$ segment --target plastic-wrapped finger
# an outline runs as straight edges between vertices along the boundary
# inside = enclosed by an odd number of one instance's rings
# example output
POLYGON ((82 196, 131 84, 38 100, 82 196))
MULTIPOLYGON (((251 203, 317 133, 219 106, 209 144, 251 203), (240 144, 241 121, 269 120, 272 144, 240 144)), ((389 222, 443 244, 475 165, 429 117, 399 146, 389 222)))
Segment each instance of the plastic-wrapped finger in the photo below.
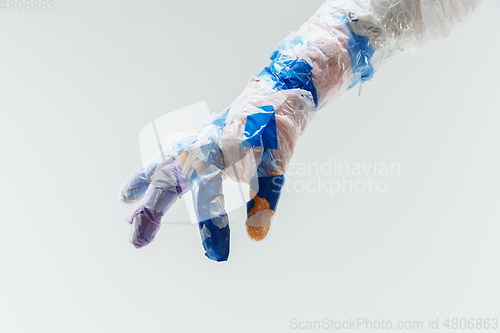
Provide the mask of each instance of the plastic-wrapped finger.
POLYGON ((205 255, 210 259, 218 262, 227 260, 229 256, 230 246, 230 238, 229 219, 224 207, 223 183, 224 179, 222 156, 220 147, 214 143, 209 143, 189 152, 185 165, 187 176, 187 180, 191 189, 196 214, 203 246, 205 250, 205 255))
POLYGON ((137 201, 141 199, 145 194, 150 184, 151 179, 161 160, 162 159, 154 160, 148 162, 129 177, 126 182, 124 182, 118 192, 118 196, 122 202, 129 204, 137 201))
POLYGON ((181 163, 174 157, 170 156, 158 165, 154 173, 151 178, 151 182, 143 199, 142 205, 138 208, 132 216, 129 221, 132 225, 131 243, 137 248, 141 248, 147 245, 153 241, 161 225, 161 219, 168 209, 176 202, 178 197, 189 190, 189 188, 184 176, 181 163))
POLYGON ((255 177, 250 189, 250 200, 247 204, 247 219, 246 224, 247 228, 247 232, 251 239, 258 241, 263 240, 267 235, 271 226, 272 219, 276 211, 278 202, 285 182, 285 179, 283 175, 278 174, 274 176, 255 177))

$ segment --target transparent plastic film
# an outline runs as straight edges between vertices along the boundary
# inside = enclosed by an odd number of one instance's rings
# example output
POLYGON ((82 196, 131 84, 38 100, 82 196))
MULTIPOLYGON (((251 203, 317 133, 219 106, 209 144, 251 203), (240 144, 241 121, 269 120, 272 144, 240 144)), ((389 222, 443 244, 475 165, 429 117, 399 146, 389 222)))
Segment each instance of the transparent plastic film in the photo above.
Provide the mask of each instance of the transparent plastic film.
MULTIPOLYGON (((139 202, 140 206, 129 221, 134 225, 131 240, 136 247, 143 247, 152 241, 159 229, 162 217, 180 196, 190 191, 205 255, 213 261, 227 261, 230 251, 230 228, 223 183, 228 179, 249 186, 246 226, 249 237, 257 241, 263 240, 269 232, 277 210, 287 171, 297 143, 315 112, 329 104, 345 92, 372 79, 377 70, 388 61, 431 40, 446 37, 457 24, 465 21, 480 4, 481 0, 327 0, 307 22, 277 45, 270 58, 270 64, 257 75, 251 77, 246 87, 230 106, 221 113, 212 115, 195 129, 170 135, 158 144, 160 150, 128 179, 120 190, 119 198, 126 203, 139 202)), ((147 135, 159 137, 157 129, 147 135)), ((200 120, 186 119, 187 124, 200 120)))

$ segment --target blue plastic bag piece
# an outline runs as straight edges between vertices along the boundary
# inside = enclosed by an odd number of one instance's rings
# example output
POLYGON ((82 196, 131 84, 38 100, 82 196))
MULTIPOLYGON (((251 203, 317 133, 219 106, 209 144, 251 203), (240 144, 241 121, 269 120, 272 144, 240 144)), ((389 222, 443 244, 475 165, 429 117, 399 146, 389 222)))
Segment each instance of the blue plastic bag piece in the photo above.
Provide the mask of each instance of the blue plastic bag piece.
POLYGON ((261 79, 266 80, 272 83, 273 89, 278 90, 301 89, 311 92, 315 102, 317 105, 317 92, 313 82, 312 67, 304 60, 294 57, 284 56, 278 48, 272 55, 271 60, 272 60, 271 64, 262 71, 258 76, 261 79))
POLYGON ((173 143, 173 148, 176 152, 177 150, 177 154, 181 154, 183 151, 187 150, 196 142, 197 138, 195 135, 192 135, 179 140, 178 141, 173 143))
MULTIPOLYGON (((196 135, 192 135, 177 141, 178 142, 174 142, 172 149, 173 148, 179 155, 184 151, 189 149, 197 140, 196 135)), ((229 108, 219 114, 212 120, 204 124, 201 128, 208 126, 213 126, 213 125, 218 127, 218 132, 225 127, 225 124, 230 108, 229 108)), ((219 133, 210 132, 209 135, 212 137, 213 141, 217 141, 216 137, 219 133)))
POLYGON ((215 166, 220 169, 223 168, 222 161, 222 156, 220 147, 215 143, 210 143, 200 147, 201 152, 200 153, 195 159, 195 161, 201 161, 206 162, 215 166))
POLYGON ((202 243, 205 250, 205 256, 212 260, 219 262, 228 260, 230 249, 230 231, 228 223, 228 216, 226 215, 218 217, 198 223, 202 239, 202 243), (222 228, 217 227, 222 223, 226 223, 226 227, 222 228), (215 221, 218 219, 223 219, 227 221, 215 221))
POLYGON ((279 168, 279 167, 275 160, 268 149, 264 149, 264 151, 257 169, 257 176, 260 177, 266 177, 280 169, 279 168))
POLYGON ((245 147, 262 147, 272 149, 278 149, 278 144, 275 113, 273 106, 264 106, 262 107, 258 107, 261 111, 248 115, 246 120, 244 138, 240 145, 240 148, 245 147))
POLYGON ((271 60, 274 60, 280 57, 281 53, 281 51, 285 51, 291 49, 296 46, 299 45, 303 45, 307 46, 310 45, 302 38, 303 37, 298 35, 293 38, 289 39, 286 39, 280 42, 277 46, 271 57, 271 60))
MULTIPOLYGON (((350 27, 348 16, 333 16, 343 21, 349 32, 349 47, 348 51, 350 56, 353 75, 349 88, 350 89, 359 83, 363 83, 372 79, 375 73, 375 71, 371 63, 374 53, 374 49, 366 37, 355 34, 350 27)), ((357 21, 354 18, 353 21, 357 21)))
MULTIPOLYGON (((258 177, 256 182, 252 181, 251 188, 256 192, 258 197, 266 200, 269 202, 271 211, 275 211, 279 200, 281 191, 285 181, 283 174, 279 176, 265 177, 258 177)), ((255 202, 252 198, 247 204, 247 212, 251 211, 255 205, 255 202)))
POLYGON ((213 125, 224 128, 227 116, 230 109, 231 108, 229 108, 222 112, 218 115, 216 117, 212 122, 213 125))

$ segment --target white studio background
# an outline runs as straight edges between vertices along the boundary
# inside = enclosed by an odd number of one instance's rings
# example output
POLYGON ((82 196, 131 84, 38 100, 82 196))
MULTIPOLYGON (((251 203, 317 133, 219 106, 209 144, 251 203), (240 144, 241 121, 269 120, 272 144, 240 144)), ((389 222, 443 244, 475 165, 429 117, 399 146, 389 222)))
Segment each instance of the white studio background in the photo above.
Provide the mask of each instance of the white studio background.
MULTIPOLYGON (((287 179, 300 185, 283 194, 271 234, 261 244, 250 241, 241 222, 232 226, 230 261, 214 263, 204 257, 197 225, 163 225, 154 243, 139 251, 128 243, 130 226, 123 221, 136 207, 124 207, 114 196, 119 186, 141 163, 138 134, 150 121, 182 107, 206 100, 212 112, 223 111, 242 90, 250 76, 261 72, 276 44, 305 21, 319 8, 322 0, 190 1, 161 1, 55 0, 55 11, 0 11, 0 124, 2 160, 0 270, 0 332, 293 332, 291 321, 361 318, 372 320, 427 320, 431 318, 498 318, 500 311, 500 208, 500 109, 498 100, 500 71, 497 20, 500 14, 499 0, 486 0, 480 13, 442 42, 432 44, 417 54, 408 54, 383 67, 360 93, 354 88, 318 114, 296 148, 294 173, 287 179), (301 190, 300 182, 317 181, 315 172, 299 175, 300 164, 327 163, 331 160, 346 164, 396 163, 401 171, 374 179, 388 184, 385 193, 349 192, 328 193, 301 190)), ((329 182, 340 179, 335 175, 322 175, 329 182)), ((369 174, 351 179, 367 181, 369 174)))

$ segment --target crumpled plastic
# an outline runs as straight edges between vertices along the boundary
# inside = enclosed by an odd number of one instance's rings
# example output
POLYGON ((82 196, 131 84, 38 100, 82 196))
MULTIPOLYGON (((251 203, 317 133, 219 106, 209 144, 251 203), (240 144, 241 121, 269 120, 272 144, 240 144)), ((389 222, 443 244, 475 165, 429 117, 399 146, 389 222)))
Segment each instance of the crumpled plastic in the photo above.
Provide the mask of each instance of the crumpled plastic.
POLYGON ((271 56, 271 63, 259 74, 252 77, 244 90, 228 108, 219 114, 211 116, 199 130, 179 140, 167 143, 167 149, 134 173, 120 189, 119 198, 126 203, 141 201, 140 207, 129 220, 133 224, 131 242, 139 249, 153 240, 161 225, 161 218, 182 194, 191 190, 205 255, 215 261, 225 261, 229 258, 230 242, 229 219, 224 207, 222 182, 227 178, 250 185, 250 200, 247 205, 247 230, 250 237, 257 241, 265 238, 269 231, 285 181, 285 175, 297 142, 315 112, 329 104, 347 90, 372 79, 377 70, 388 61, 429 41, 446 37, 456 25, 468 19, 482 0, 327 0, 305 24, 278 44, 271 56))

